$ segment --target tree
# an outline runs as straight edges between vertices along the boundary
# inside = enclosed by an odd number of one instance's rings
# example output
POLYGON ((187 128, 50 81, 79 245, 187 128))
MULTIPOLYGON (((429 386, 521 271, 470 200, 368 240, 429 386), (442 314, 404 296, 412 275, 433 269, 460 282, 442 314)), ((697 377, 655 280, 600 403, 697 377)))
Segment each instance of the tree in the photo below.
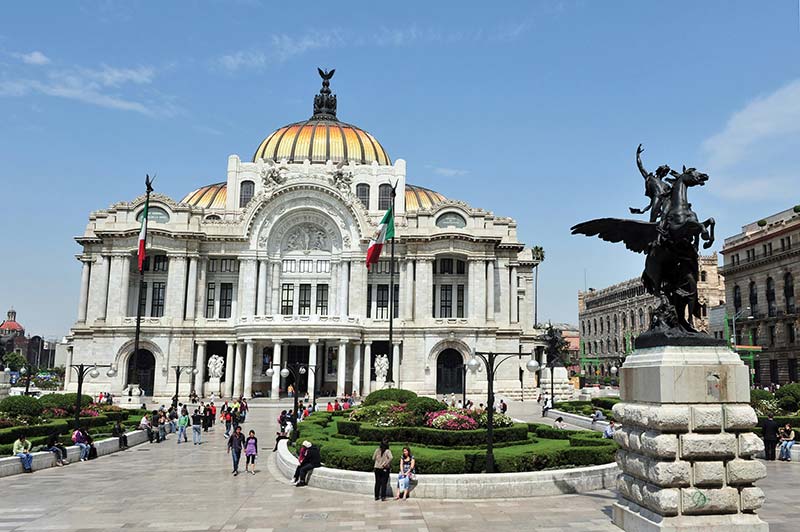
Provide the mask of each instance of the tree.
POLYGON ((19 371, 27 362, 26 357, 17 352, 6 353, 3 357, 3 362, 5 367, 9 368, 13 371, 19 371))

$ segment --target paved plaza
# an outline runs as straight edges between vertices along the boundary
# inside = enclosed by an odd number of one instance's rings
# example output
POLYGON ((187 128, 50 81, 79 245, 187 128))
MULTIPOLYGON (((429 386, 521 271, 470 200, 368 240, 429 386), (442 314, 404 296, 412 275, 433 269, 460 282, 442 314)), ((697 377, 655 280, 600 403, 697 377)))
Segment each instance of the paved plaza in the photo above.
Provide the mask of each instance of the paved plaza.
MULTIPOLYGON (((232 477, 229 457, 225 453, 225 440, 219 427, 204 435, 205 443, 199 447, 188 444, 177 445, 174 434, 163 444, 146 444, 93 461, 1 479, 0 531, 96 531, 113 530, 136 531, 333 531, 461 532, 497 530, 578 531, 619 531, 610 521, 610 507, 616 495, 609 491, 539 498, 476 501, 420 500, 374 502, 371 497, 305 488, 295 488, 277 473, 271 453, 277 408, 260 406, 253 408, 245 430, 256 429, 260 446, 260 460, 257 474, 232 477)), ((761 514, 775 532, 796 530, 797 498, 800 493, 800 464, 768 463, 768 478, 758 484, 765 490, 768 499, 761 514)), ((521 404, 512 402, 510 410, 516 415, 537 419, 535 402, 521 404)))

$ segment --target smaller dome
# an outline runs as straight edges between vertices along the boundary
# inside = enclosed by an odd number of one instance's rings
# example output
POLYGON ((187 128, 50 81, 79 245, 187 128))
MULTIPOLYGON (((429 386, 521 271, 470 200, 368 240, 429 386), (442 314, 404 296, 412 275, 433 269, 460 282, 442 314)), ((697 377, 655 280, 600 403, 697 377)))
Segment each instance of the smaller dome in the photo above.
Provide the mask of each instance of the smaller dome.
POLYGON ((0 333, 24 333, 24 327, 16 321, 16 313, 13 309, 8 311, 7 316, 7 320, 3 321, 0 325, 0 333))
POLYGON ((405 207, 407 212, 428 209, 439 203, 446 201, 446 197, 435 191, 423 187, 407 184, 405 188, 405 207))
POLYGON ((188 204, 197 207, 201 207, 207 209, 225 209, 227 194, 227 187, 225 182, 221 182, 201 187, 191 192, 184 197, 180 203, 188 204))

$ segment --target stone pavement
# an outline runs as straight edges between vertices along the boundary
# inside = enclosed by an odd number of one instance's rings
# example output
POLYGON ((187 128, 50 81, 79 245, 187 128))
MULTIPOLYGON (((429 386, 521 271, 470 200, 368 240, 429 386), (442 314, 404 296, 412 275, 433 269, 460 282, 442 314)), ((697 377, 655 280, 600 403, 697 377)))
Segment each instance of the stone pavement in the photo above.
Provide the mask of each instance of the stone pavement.
MULTIPOLYGON (((371 497, 330 492, 308 488, 295 488, 273 470, 271 452, 277 409, 261 406, 253 410, 244 430, 255 429, 260 439, 260 460, 257 474, 232 476, 221 428, 203 434, 206 443, 198 447, 188 444, 177 445, 173 435, 163 444, 147 444, 89 462, 0 479, 0 531, 12 530, 29 531, 203 531, 318 531, 485 532, 493 529, 552 532, 564 530, 593 531, 619 531, 610 523, 610 506, 616 498, 611 491, 540 498, 479 501, 421 500, 374 502, 371 497)), ((797 500, 800 495, 800 463, 768 463, 768 478, 760 484, 768 495, 762 516, 770 522, 772 532, 796 530, 797 500)))

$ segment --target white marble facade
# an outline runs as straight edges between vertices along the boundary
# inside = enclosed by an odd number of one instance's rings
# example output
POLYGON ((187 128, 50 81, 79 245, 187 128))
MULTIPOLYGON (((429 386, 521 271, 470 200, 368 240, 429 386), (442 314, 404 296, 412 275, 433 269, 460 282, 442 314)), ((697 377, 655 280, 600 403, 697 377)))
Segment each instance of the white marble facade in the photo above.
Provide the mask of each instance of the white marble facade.
MULTIPOLYGON (((216 354, 225 358, 222 387, 225 395, 277 395, 288 384, 276 374, 271 380, 265 375, 266 365, 281 366, 288 360, 314 367, 300 387, 330 394, 365 393, 382 386, 398 386, 433 396, 437 391, 437 373, 447 365, 449 376, 438 375, 440 392, 460 388, 460 380, 454 384, 453 356, 465 363, 472 350, 521 353, 520 362, 503 363, 494 389, 513 394, 521 389, 520 370, 539 344, 533 324, 534 270, 539 260, 518 239, 515 221, 406 183, 406 161, 349 161, 338 170, 335 162, 303 159, 294 154, 277 162, 256 157, 253 163, 229 156, 226 182, 196 190, 179 203, 159 193, 152 194, 148 239, 149 270, 144 273, 145 291, 140 299, 136 248, 144 196, 91 213, 85 233, 79 238, 82 266, 78 318, 70 333, 66 364, 91 363, 116 365, 118 376, 86 380, 85 389, 124 394, 130 381, 128 366, 132 354, 137 301, 143 305, 141 348, 153 355, 141 355, 153 380, 152 395, 169 398, 175 391, 174 365, 196 366, 198 375, 184 374, 180 383, 181 396, 193 389, 203 396, 208 357, 216 354), (369 240, 386 209, 385 184, 397 182, 395 291, 398 297, 392 347, 388 343, 389 247, 385 247, 381 263, 369 273, 364 263, 369 240), (388 354, 391 366, 386 384, 374 382, 374 356, 388 354), (446 351, 450 362, 439 359, 446 351)), ((466 376, 469 393, 486 389, 485 375, 466 376)), ((534 376, 523 374, 526 390, 534 386, 534 376)), ((67 388, 74 391, 76 383, 68 381, 67 388)))

